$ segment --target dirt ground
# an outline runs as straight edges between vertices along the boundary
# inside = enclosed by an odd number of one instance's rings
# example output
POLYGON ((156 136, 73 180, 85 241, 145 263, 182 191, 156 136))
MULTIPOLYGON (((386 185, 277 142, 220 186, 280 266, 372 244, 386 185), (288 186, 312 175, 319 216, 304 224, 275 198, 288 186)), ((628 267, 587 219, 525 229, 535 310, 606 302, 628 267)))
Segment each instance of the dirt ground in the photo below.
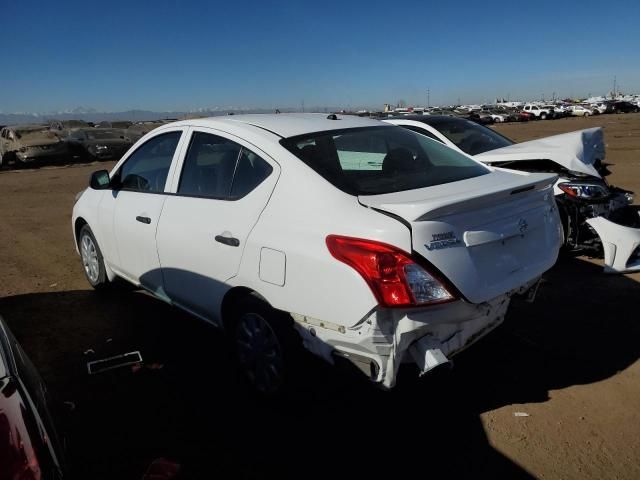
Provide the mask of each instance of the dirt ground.
MULTIPOLYGON (((457 358, 453 370, 416 379, 414 370, 403 371, 397 390, 383 393, 321 364, 309 363, 306 379, 279 405, 254 400, 239 387, 228 361, 222 336, 211 328, 132 288, 96 294, 87 285, 72 243, 70 216, 75 194, 87 185, 89 173, 112 163, 0 172, 0 311, 34 362, 57 400, 74 402, 75 410, 57 415, 68 440, 69 458, 76 479, 139 479, 150 461, 161 456, 182 464, 183 478, 339 478, 351 473, 360 477, 422 472, 425 477, 439 469, 452 478, 483 478, 640 479, 640 282, 640 275, 604 276, 599 259, 564 258, 550 273, 533 306, 515 301, 504 325, 457 358), (163 368, 86 375, 86 360, 139 349, 147 364, 163 368)), ((611 183, 640 193, 640 113, 504 125, 496 128, 517 142, 593 126, 604 126, 611 183)))

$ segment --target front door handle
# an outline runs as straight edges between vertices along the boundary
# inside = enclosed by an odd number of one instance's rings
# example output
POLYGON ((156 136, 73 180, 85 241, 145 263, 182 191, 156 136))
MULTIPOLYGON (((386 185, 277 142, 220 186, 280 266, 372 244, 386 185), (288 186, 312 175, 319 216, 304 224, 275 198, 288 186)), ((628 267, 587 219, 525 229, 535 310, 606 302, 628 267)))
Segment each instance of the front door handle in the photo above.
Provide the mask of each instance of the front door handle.
POLYGON ((136 216, 136 220, 139 222, 146 224, 150 224, 151 223, 151 219, 149 217, 141 216, 136 216))
POLYGON ((239 239, 229 236, 217 235, 216 237, 215 235, 215 240, 220 243, 230 246, 237 247, 241 244, 240 243, 239 239))

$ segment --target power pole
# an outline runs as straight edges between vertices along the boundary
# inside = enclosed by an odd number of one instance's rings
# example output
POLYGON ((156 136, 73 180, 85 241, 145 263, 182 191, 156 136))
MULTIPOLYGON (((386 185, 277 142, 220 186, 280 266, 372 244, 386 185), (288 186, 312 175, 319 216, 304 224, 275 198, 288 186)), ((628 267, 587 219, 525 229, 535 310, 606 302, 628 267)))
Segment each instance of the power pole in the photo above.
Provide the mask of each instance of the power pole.
POLYGON ((616 76, 614 76, 613 89, 613 99, 617 98, 616 97, 616 84, 617 80, 616 76))
POLYGON ((430 90, 431 89, 427 88, 427 108, 431 107, 430 106, 430 90))

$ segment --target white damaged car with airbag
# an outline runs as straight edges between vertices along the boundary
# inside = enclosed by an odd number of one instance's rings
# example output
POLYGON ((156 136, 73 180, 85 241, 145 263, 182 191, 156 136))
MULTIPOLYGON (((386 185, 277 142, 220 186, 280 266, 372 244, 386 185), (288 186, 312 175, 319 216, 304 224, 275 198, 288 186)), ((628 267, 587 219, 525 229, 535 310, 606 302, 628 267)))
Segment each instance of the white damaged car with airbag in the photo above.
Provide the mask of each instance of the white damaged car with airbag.
POLYGON ((604 258, 604 271, 608 273, 625 273, 640 271, 640 215, 637 206, 633 205, 634 193, 609 184, 606 177, 611 173, 605 160, 605 147, 602 128, 596 127, 520 143, 516 143, 491 129, 466 119, 444 116, 420 116, 414 115, 385 120, 390 123, 427 135, 486 164, 528 172, 551 172, 559 175, 554 189, 563 225, 565 249, 570 253, 581 254, 604 258))

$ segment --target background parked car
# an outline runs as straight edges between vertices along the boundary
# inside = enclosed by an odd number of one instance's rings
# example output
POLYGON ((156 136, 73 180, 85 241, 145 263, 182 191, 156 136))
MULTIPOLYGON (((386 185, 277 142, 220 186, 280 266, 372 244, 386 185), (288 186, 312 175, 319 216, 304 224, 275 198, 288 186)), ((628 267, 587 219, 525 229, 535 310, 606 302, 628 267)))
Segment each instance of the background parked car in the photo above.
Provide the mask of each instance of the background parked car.
POLYGON ((51 406, 45 386, 35 368, 0 316, 0 480, 60 480, 64 478, 64 455, 62 442, 57 433, 50 411, 51 406))
POLYGON ((630 102, 624 101, 616 101, 611 104, 612 113, 635 113, 640 111, 640 107, 637 105, 630 102))
POLYGON ((151 131, 156 128, 163 125, 165 123, 159 120, 152 121, 144 121, 135 123, 130 126, 126 129, 125 136, 133 143, 134 143, 143 136, 151 131))
POLYGON ((528 104, 523 107, 523 111, 532 115, 536 118, 542 120, 549 118, 553 118, 553 114, 551 109, 532 104, 528 104))
POLYGON ((590 109, 584 106, 580 105, 573 105, 569 107, 569 109, 571 116, 582 116, 587 117, 592 115, 594 113, 590 109))
POLYGON ((48 126, 38 125, 24 125, 22 126, 11 126, 3 128, 0 132, 0 165, 4 166, 12 162, 17 162, 21 164, 25 164, 37 160, 66 159, 68 156, 68 148, 66 143, 60 137, 50 130, 48 126))
POLYGON ((602 128, 592 128, 553 136, 521 143, 515 143, 492 129, 461 119, 438 117, 418 117, 414 116, 384 120, 428 136, 454 149, 468 154, 485 163, 500 167, 531 172, 546 172, 559 174, 554 191, 560 209, 564 232, 565 247, 568 251, 587 252, 594 256, 604 256, 606 272, 627 272, 640 270, 640 219, 637 208, 632 206, 633 193, 610 185, 605 179, 609 172, 604 162, 605 156, 602 128))
POLYGON ((487 112, 480 111, 476 111, 470 113, 467 118, 481 124, 490 124, 494 123, 494 116, 487 112))
POLYGON ((530 112, 520 111, 518 114, 518 120, 521 121, 528 121, 536 118, 535 115, 530 112))
POLYGON ((126 137, 125 130, 109 128, 87 128, 73 130, 67 138, 71 155, 87 161, 100 160, 118 160, 129 149, 133 142, 126 137))
POLYGON ((59 137, 64 138, 69 134, 72 129, 90 127, 90 124, 82 120, 67 120, 63 121, 55 120, 51 120, 48 125, 50 130, 57 134, 59 137))

